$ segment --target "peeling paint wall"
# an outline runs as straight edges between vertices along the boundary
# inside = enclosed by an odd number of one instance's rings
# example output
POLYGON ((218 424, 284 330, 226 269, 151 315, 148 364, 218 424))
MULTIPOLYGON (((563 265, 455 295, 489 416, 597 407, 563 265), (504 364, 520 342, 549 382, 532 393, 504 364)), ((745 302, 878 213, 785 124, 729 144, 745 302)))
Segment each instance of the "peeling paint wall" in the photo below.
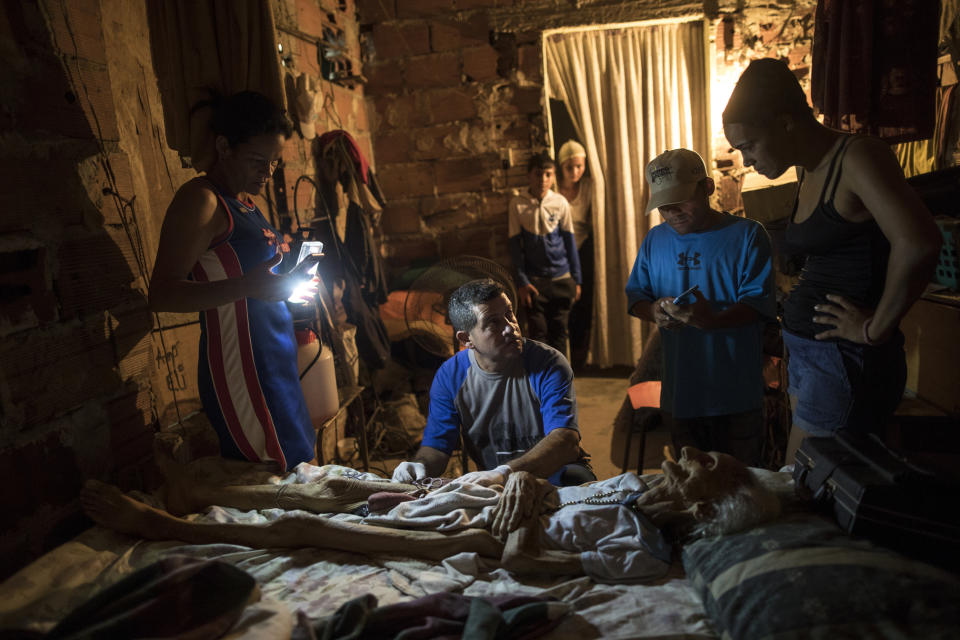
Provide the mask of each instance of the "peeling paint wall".
MULTIPOLYGON (((530 152, 546 149, 547 139, 541 56, 541 35, 544 29, 579 25, 620 23, 703 14, 711 19, 712 37, 719 38, 715 71, 719 80, 738 75, 751 58, 770 56, 787 58, 804 78, 808 67, 815 0, 754 3, 728 2, 573 0, 532 0, 511 3, 500 0, 363 0, 359 3, 366 57, 364 62, 378 170, 389 203, 382 219, 382 252, 395 274, 415 262, 469 253, 508 263, 506 211, 510 190, 525 187, 525 164, 530 152)), ((719 166, 720 201, 730 210, 739 209, 739 168, 721 135, 713 142, 719 166)))
MULTIPOLYGON (((199 333, 196 314, 151 314, 146 305, 147 284, 165 211, 178 186, 195 175, 165 143, 161 103, 152 63, 145 3, 120 0, 29 0, 4 4, 0 12, 0 168, 4 176, 4 205, 0 223, 0 476, 4 522, 0 535, 1 577, 87 526, 76 499, 85 478, 111 481, 126 489, 151 487, 158 482, 151 455, 157 430, 200 408, 196 386, 196 352, 199 333)), ((325 27, 339 34, 359 73, 360 44, 353 0, 271 0, 288 73, 321 75, 318 43, 325 27)), ((367 155, 372 153, 362 84, 343 86, 319 83, 329 101, 316 123, 318 133, 340 126, 349 130, 367 155)), ((278 224, 285 223, 280 213, 293 210, 292 186, 299 175, 313 175, 312 142, 295 133, 284 149, 284 181, 258 204, 278 224)), ((312 189, 300 189, 299 212, 305 221, 314 215, 312 189)))
MULTIPOLYGON (((738 11, 724 11, 718 14, 712 34, 716 56, 715 62, 714 85, 729 93, 740 74, 753 58, 772 57, 787 60, 807 94, 809 99, 811 52, 816 1, 806 0, 793 3, 781 3, 785 6, 766 6, 738 11)), ((741 211, 740 190, 744 170, 740 155, 730 149, 717 120, 714 132, 713 146, 715 169, 714 176, 717 183, 716 205, 727 211, 741 211)))
POLYGON ((173 194, 171 183, 187 178, 173 154, 163 149, 150 124, 159 115, 142 6, 116 1, 85 0, 71 3, 45 2, 6 3, 0 15, 0 45, 4 50, 3 91, 0 130, 0 163, 4 164, 6 205, 0 218, 0 259, 5 293, 0 310, 0 408, 0 466, 4 487, 3 570, 4 574, 84 526, 76 498, 83 481, 89 477, 109 479, 131 489, 155 482, 150 459, 155 418, 152 319, 146 308, 145 256, 160 224, 149 224, 173 194), (160 180, 151 167, 171 163, 174 168, 160 180))

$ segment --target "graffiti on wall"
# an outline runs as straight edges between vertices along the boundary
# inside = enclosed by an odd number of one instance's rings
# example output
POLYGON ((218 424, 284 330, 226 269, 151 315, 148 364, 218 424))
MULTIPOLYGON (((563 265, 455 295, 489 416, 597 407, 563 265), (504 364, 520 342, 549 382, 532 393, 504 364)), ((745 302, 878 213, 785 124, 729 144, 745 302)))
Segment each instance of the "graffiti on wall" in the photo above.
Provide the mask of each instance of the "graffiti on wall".
POLYGON ((178 340, 164 352, 162 347, 157 347, 156 362, 159 371, 166 371, 166 385, 169 391, 181 391, 187 389, 187 380, 184 374, 184 365, 179 356, 179 347, 180 343, 178 340))

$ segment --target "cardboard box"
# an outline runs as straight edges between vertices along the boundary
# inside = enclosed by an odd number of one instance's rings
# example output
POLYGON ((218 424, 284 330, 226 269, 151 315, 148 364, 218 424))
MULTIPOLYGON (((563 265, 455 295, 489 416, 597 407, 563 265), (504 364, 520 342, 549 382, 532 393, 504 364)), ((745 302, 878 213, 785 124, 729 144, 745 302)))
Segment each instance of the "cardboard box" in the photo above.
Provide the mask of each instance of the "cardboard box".
POLYGON ((956 327, 960 326, 960 296, 953 294, 958 300, 953 304, 945 304, 922 298, 916 302, 901 322, 901 329, 904 333, 907 362, 907 389, 915 393, 916 397, 948 413, 960 414, 960 343, 956 327))

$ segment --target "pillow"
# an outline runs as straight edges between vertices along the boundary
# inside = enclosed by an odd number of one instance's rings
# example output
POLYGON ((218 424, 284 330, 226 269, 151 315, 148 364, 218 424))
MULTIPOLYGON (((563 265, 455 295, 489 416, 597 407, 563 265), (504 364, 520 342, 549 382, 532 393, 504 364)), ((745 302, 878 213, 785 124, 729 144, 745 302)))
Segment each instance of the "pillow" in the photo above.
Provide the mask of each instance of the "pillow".
POLYGON ((844 534, 831 520, 807 512, 791 514, 772 523, 739 534, 699 540, 686 546, 681 557, 689 579, 700 595, 706 611, 721 638, 749 639, 924 638, 957 638, 960 627, 960 578, 953 574, 844 534))

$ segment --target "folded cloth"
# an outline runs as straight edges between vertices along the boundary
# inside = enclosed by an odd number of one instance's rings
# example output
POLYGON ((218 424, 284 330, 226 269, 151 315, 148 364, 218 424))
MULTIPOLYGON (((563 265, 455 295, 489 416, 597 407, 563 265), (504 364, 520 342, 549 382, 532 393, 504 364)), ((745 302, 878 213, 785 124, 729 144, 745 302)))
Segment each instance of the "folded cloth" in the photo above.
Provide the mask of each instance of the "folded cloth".
POLYGON ((44 637, 51 639, 108 638, 154 638, 203 639, 220 637, 233 626, 249 602, 254 601, 258 593, 256 581, 251 575, 223 561, 196 559, 188 556, 172 555, 139 570, 101 591, 69 614, 44 637))
POLYGON ((454 638, 468 640, 492 640, 496 638, 535 638, 553 629, 570 609, 570 605, 545 596, 505 595, 482 598, 450 593, 435 593, 410 601, 379 607, 375 596, 368 594, 346 602, 332 616, 313 624, 302 613, 292 637, 296 640, 349 640, 362 638, 366 640, 391 639, 401 640, 454 638))
MULTIPOLYGON (((445 533, 449 533, 468 528, 488 528, 492 520, 493 512, 500 500, 500 490, 471 483, 463 483, 455 480, 414 501, 402 502, 386 513, 374 513, 365 518, 364 524, 402 528, 427 530, 445 533)), ((434 485, 418 484, 424 488, 434 485)))

